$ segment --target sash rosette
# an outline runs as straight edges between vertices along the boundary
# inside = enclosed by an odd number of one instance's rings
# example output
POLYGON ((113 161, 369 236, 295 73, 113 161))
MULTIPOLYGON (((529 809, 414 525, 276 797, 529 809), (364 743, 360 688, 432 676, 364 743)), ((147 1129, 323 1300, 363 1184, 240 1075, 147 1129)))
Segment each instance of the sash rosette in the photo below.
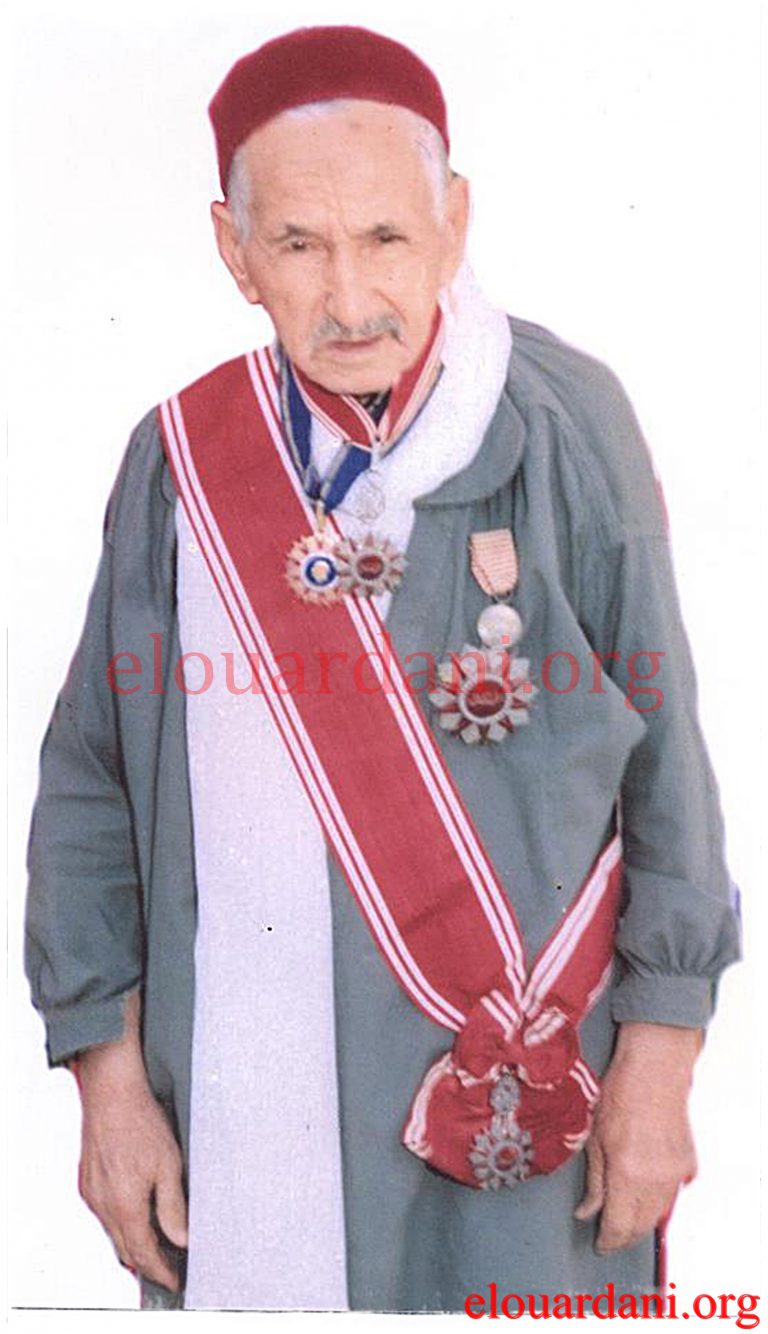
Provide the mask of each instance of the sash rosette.
POLYGON ((433 1064, 414 1100, 403 1135, 405 1146, 444 1174, 467 1185, 485 1189, 511 1187, 531 1176, 553 1172, 582 1147, 588 1136, 599 1092, 596 1079, 583 1059, 574 1020, 556 1000, 533 1021, 524 1021, 504 1035, 488 1014, 482 997, 450 1051, 433 1064))
POLYGON ((439 1171, 472 1187, 497 1190, 557 1169, 586 1143, 599 1095, 599 1083, 582 1055, 578 1029, 609 983, 613 966, 613 937, 622 884, 620 841, 616 836, 598 858, 575 901, 534 962, 520 991, 514 971, 506 968, 472 1008, 451 1049, 432 1065, 414 1098, 403 1133, 404 1145, 439 1171))
POLYGON ((285 555, 299 533, 313 528, 313 510, 302 489, 281 422, 278 363, 266 350, 226 363, 160 407, 163 441, 178 493, 229 617, 235 640, 253 667, 273 722, 381 956, 410 1000, 430 1020, 455 1036, 454 1046, 429 1069, 414 1099, 403 1135, 405 1146, 443 1172, 475 1189, 497 1189, 555 1169, 583 1145, 598 1094, 597 1081, 580 1054, 578 1028, 609 979, 621 883, 620 838, 612 837, 531 965, 513 909, 514 887, 502 884, 405 676, 372 599, 345 594, 332 606, 318 608, 293 596, 284 577, 285 555), (279 668, 282 654, 310 663, 320 651, 352 664, 366 654, 383 687, 375 692, 357 690, 351 671, 341 675, 334 692, 286 692, 279 668))

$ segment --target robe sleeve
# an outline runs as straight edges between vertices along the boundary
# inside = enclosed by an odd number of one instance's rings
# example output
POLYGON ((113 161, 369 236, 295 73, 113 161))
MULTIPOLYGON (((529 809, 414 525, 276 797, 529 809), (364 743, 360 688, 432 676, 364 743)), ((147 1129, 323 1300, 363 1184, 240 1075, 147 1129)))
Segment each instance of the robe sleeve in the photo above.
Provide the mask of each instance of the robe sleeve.
POLYGON ((603 553, 604 596, 613 632, 605 640, 606 668, 624 693, 626 706, 635 709, 644 723, 644 736, 632 751, 623 776, 620 805, 625 872, 625 904, 616 939, 619 973, 611 1007, 616 1022, 635 1020, 695 1027, 705 1027, 713 1011, 717 981, 724 968, 739 957, 739 933, 735 894, 724 861, 724 833, 717 788, 697 716, 695 675, 679 612, 668 544, 664 538, 633 536, 618 549, 603 553))
POLYGON ((663 501, 635 416, 618 382, 606 371, 602 378, 601 410, 588 423, 591 448, 580 459, 588 480, 591 513, 582 566, 581 621, 593 646, 603 656, 605 672, 624 693, 624 702, 643 722, 643 731, 626 764, 619 796, 625 871, 625 899, 616 939, 618 973, 612 996, 612 1013, 616 1022, 637 1021, 704 1028, 713 1012, 718 980, 724 968, 741 956, 738 898, 724 861, 724 832, 717 787, 698 719, 696 679, 679 605, 663 501))
POLYGON ((34 1004, 45 1020, 48 1063, 57 1066, 85 1047, 112 1040, 122 1035, 124 998, 140 985, 143 963, 141 896, 130 807, 124 780, 115 693, 109 686, 108 665, 113 652, 112 623, 114 572, 113 522, 124 480, 130 447, 111 494, 106 514, 102 552, 81 637, 42 743, 39 786, 28 846, 28 885, 25 927, 25 964, 34 1004))

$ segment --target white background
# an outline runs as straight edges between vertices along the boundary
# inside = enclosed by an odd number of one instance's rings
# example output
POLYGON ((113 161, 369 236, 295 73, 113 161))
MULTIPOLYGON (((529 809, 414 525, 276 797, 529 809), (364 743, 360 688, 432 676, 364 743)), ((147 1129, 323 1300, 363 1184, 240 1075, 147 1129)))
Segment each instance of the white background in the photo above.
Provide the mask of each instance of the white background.
MULTIPOLYGON (((10 643, 10 965, 14 1096, 11 1117, 11 1302, 18 1307, 135 1307, 136 1288, 77 1195, 78 1109, 71 1075, 46 1070, 41 1023, 30 1009, 20 966, 24 851, 42 734, 79 632, 98 554, 104 505, 130 429, 151 405, 215 364, 264 339, 268 326, 240 298, 214 251, 207 206, 218 191, 206 103, 233 60, 270 36, 302 23, 359 21, 411 44, 439 73, 449 102, 455 166, 474 182, 473 265, 490 296, 515 314, 532 319, 607 361, 623 380, 640 416, 665 486, 684 611, 698 666, 703 720, 721 786, 733 876, 743 886, 750 960, 724 978, 718 1016, 699 1067, 693 1105, 701 1174, 679 1201, 671 1232, 671 1276, 679 1294, 761 1292, 758 1234, 757 974, 761 755, 758 734, 764 702, 764 589, 757 577, 758 435, 758 0, 505 0, 454 6, 404 0, 259 5, 228 0, 137 0, 127 4, 18 0, 15 9, 15 159, 10 177, 16 224, 16 294, 11 316, 15 354, 10 425, 10 515, 13 580, 10 643)), ((70 1325, 66 1316, 16 1312, 14 1325, 70 1325)))

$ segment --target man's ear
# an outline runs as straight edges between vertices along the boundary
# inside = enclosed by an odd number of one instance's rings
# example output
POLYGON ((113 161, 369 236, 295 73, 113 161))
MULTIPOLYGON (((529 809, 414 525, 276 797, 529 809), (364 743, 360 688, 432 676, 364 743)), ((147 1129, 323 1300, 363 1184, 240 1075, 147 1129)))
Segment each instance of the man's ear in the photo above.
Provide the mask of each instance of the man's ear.
POLYGON ((214 201, 211 205, 211 215, 218 249, 222 259, 232 275, 239 289, 249 303, 260 304, 260 295, 246 264, 244 251, 233 215, 225 203, 214 201))
POLYGON ((446 188, 443 225, 445 230, 444 253, 442 269, 442 282, 448 287, 455 277, 465 255, 470 213, 470 192, 468 179, 455 173, 451 178, 446 188))

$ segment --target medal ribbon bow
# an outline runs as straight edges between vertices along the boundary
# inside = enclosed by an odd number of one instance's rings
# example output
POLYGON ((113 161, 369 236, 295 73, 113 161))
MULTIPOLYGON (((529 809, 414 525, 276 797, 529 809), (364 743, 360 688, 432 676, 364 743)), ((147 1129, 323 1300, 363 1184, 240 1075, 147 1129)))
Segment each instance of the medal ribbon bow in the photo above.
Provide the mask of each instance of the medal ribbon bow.
POLYGON ((484 1190, 510 1187, 530 1176, 553 1172, 587 1141, 599 1092, 598 1082, 582 1055, 577 1029, 605 989, 612 972, 613 929, 622 880, 619 839, 615 838, 597 861, 566 917, 539 954, 521 989, 519 979, 507 968, 472 1007, 450 1050, 437 1060, 427 1073, 413 1101, 403 1133, 403 1142, 410 1150, 453 1179, 484 1190))

